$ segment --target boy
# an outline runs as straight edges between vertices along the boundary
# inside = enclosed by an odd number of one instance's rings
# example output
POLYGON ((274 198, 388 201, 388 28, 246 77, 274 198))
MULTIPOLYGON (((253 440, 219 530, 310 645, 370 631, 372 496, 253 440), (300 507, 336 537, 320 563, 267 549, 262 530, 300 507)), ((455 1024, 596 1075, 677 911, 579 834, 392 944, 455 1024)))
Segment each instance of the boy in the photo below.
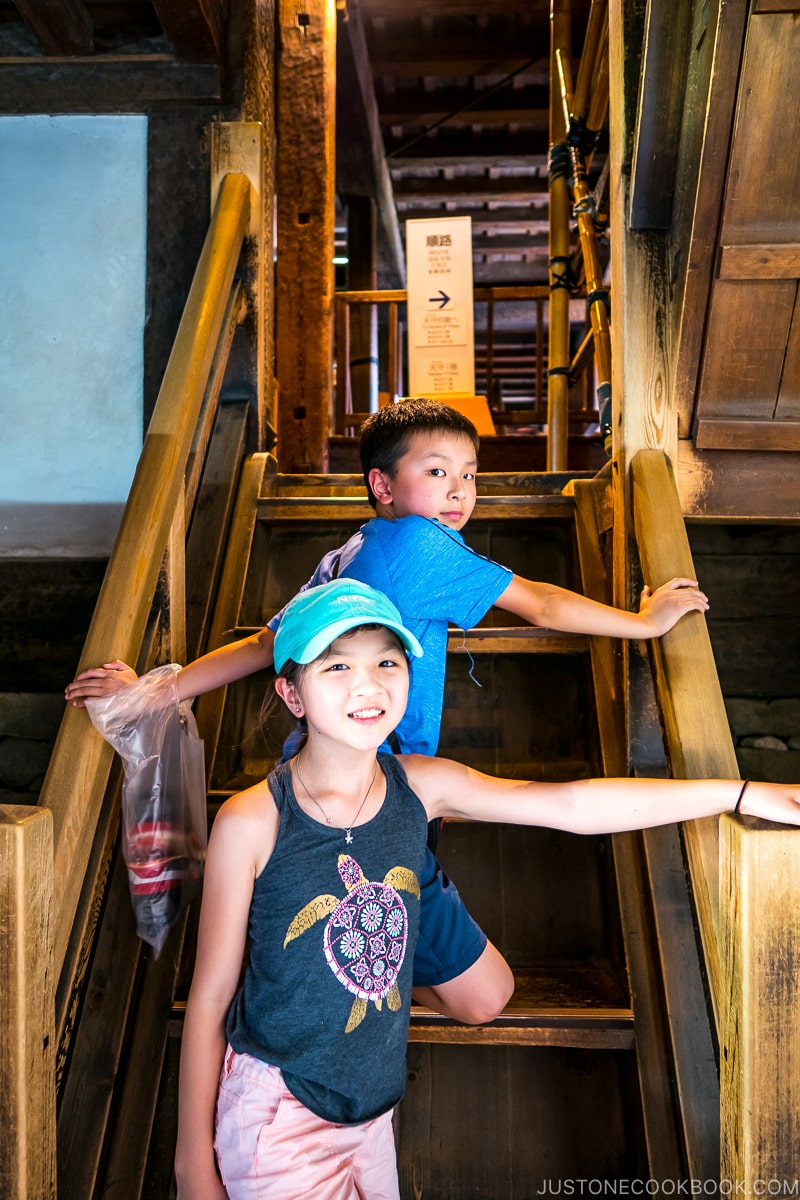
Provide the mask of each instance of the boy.
MULTIPOLYGON (((369 498, 377 514, 340 549, 325 555, 307 586, 317 585, 338 576, 355 578, 387 594, 424 648, 424 657, 414 662, 407 711, 395 733, 398 748, 405 753, 436 754, 441 720, 448 624, 470 629, 496 604, 532 624, 556 630, 644 640, 667 632, 688 611, 705 611, 709 604, 694 580, 674 579, 653 593, 645 587, 638 614, 616 609, 558 587, 525 579, 469 549, 460 534, 475 507, 478 437, 473 425, 458 412, 432 400, 412 399, 375 412, 362 427, 360 456, 369 498)), ((480 1024, 499 1015, 513 991, 513 975, 501 955, 474 923, 430 852, 424 877, 422 919, 414 975, 416 1000, 460 1021, 480 1024)), ((280 613, 263 631, 214 651, 184 668, 177 677, 179 698, 187 699, 272 665, 274 632, 280 623, 280 613)), ((79 705, 86 698, 108 695, 136 676, 118 660, 82 673, 66 690, 66 698, 79 705)))

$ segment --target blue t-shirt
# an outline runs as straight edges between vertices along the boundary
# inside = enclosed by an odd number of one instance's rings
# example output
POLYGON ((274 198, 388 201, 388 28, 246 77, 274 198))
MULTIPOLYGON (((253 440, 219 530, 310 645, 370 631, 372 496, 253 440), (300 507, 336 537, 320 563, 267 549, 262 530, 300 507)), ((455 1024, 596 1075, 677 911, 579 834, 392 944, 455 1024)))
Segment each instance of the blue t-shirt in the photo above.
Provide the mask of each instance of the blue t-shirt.
MULTIPOLYGON (((465 630, 477 624, 507 588, 512 578, 512 571, 476 553, 466 545, 461 534, 432 519, 414 515, 395 520, 373 518, 341 548, 324 556, 306 587, 322 584, 337 576, 354 578, 385 593, 399 609, 405 624, 421 643, 425 654, 412 662, 409 698, 406 712, 396 731, 401 752, 434 755, 438 745, 443 703, 448 623, 465 630)), ((280 622, 280 613, 268 624, 275 632, 280 622)))

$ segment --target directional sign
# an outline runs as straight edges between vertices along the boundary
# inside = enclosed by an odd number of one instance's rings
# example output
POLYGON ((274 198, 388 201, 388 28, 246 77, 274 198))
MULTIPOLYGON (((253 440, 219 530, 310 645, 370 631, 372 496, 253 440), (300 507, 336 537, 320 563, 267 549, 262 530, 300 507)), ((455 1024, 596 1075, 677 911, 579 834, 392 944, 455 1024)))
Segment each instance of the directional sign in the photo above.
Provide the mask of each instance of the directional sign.
POLYGON ((474 346, 471 218, 467 217, 427 219, 406 221, 406 257, 407 265, 409 394, 413 396, 434 396, 444 399, 449 395, 474 395, 474 346))

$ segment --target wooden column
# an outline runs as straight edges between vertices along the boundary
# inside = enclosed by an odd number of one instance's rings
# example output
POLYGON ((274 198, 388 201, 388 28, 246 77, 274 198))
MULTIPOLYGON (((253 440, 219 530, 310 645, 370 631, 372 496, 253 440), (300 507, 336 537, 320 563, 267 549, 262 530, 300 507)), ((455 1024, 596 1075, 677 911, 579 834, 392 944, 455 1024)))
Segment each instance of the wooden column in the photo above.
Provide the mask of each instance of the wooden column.
MULTIPOLYGON (((637 600, 639 585, 631 533, 629 465, 639 449, 662 449, 677 463, 677 417, 671 406, 671 350, 668 314, 669 280, 664 234, 632 232, 629 227, 630 199, 630 150, 635 132, 644 31, 642 6, 632 0, 609 0, 609 130, 612 306, 611 323, 612 367, 612 465, 614 489, 613 601, 619 607, 631 607, 637 600)), ((631 694, 630 645, 623 641, 620 659, 620 693, 625 697, 627 737, 632 739, 627 705, 638 701, 631 694)))
POLYGON ((257 416, 259 446, 264 446, 268 404, 272 398, 272 370, 268 388, 266 377, 266 329, 265 308, 271 288, 272 238, 272 220, 266 221, 264 190, 265 170, 262 129, 260 122, 220 122, 211 126, 211 206, 213 210, 223 178, 228 172, 247 176, 251 186, 249 226, 244 251, 243 281, 247 296, 249 320, 245 324, 245 335, 250 342, 246 363, 239 365, 238 377, 248 375, 254 395, 248 395, 257 416))
POLYGON ((7 1200, 54 1200, 56 1191, 55 1007, 52 911, 53 895, 53 815, 44 809, 20 805, 0 807, 0 974, 3 1002, 0 1029, 0 1194, 7 1200))
MULTIPOLYGON (((275 285, 273 269, 275 230, 275 185, 276 71, 276 0, 241 0, 231 7, 229 35, 236 19, 240 21, 244 68, 242 118, 245 123, 258 123, 261 128, 259 147, 260 159, 258 202, 261 211, 257 221, 251 216, 251 228, 261 240, 250 250, 251 262, 258 261, 258 273, 251 281, 251 304, 257 329, 254 340, 258 356, 257 378, 259 450, 268 450, 272 447, 277 416, 275 410, 275 285)), ((238 169, 247 174, 255 188, 254 171, 243 162, 238 169)))
POLYGON ((277 319, 278 433, 277 456, 283 472, 323 472, 327 470, 331 380, 334 228, 335 128, 335 0, 279 0, 280 53, 277 134, 277 319))
MULTIPOLYGON (((378 410, 378 340, 377 305, 354 305, 350 315, 350 341, 349 354, 350 382, 354 412, 366 412, 378 410)), ((377 287, 376 203, 369 197, 347 196, 348 219, 349 291, 375 291, 377 287)), ((340 360, 337 371, 342 372, 347 365, 340 360)), ((337 382, 343 382, 342 375, 337 375, 337 382)))
POLYGON ((720 1180, 731 1181, 730 1196, 789 1195, 791 1187, 797 1188, 800 1133, 800 973, 797 966, 800 953, 800 837, 795 830, 722 816, 720 823, 720 852, 723 985, 720 1036, 721 1125, 720 1180))

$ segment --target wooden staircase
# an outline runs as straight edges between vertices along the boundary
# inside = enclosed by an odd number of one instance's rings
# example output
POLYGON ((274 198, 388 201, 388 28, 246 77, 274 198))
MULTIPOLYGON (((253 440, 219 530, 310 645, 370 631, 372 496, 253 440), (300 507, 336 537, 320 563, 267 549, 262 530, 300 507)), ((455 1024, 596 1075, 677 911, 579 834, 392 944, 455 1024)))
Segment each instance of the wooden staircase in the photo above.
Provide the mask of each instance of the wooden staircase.
MULTIPOLYGON (((516 991, 504 1013, 488 1026, 463 1026, 421 1007, 412 1010, 406 1096, 395 1117, 403 1198, 531 1197, 548 1179, 595 1178, 609 1181, 650 1178, 649 1143, 670 1146, 672 1178, 684 1172, 678 1113, 669 1105, 654 1119, 644 1111, 642 1070, 670 1071, 669 1048, 646 1049, 654 1037, 665 1037, 653 957, 640 944, 649 934, 639 881, 620 883, 616 861, 637 862, 629 843, 606 837, 582 838, 556 831, 447 822, 437 852, 476 919, 507 958, 515 974, 516 991), (650 1015, 642 1067, 627 943, 638 945, 634 984, 650 1015)), ((514 626, 514 618, 495 609, 478 630, 451 630, 441 752, 490 772, 525 778, 564 779, 603 773, 603 756, 594 701, 597 664, 588 638, 514 626)), ((239 637, 259 627, 309 576, 323 552, 343 542, 371 515, 359 476, 284 476, 270 472, 271 461, 255 455, 244 471, 208 645, 239 637)), ((601 486, 570 475, 486 475, 479 478, 480 498, 467 535, 470 545, 523 575, 585 590, 586 546, 579 553, 575 497, 562 491, 601 486)), ((198 720, 213 753, 209 784, 212 805, 264 775, 279 749, 259 727, 259 709, 272 675, 267 672, 197 701, 198 720)), ((174 1127, 178 1039, 169 1042, 157 1128, 174 1127)), ((191 976, 192 918, 169 1028, 177 1035, 191 976)), ((170 1164, 152 1155, 147 1177, 167 1183, 170 1164)), ((588 581, 595 594, 602 581, 588 581)))
MULTIPOLYGON (((676 877, 677 836, 653 858, 635 835, 584 838, 551 830, 446 822, 437 853, 475 917, 515 971, 516 991, 503 1015, 484 1027, 461 1025, 421 1007, 412 1010, 406 1094, 395 1116, 402 1200, 528 1200, 551 1182, 580 1178, 613 1181, 686 1177, 689 1143, 669 1014, 668 964, 658 938, 651 897, 662 867, 676 877)), ((119 977, 118 957, 132 939, 124 874, 117 868, 62 1103, 59 1196, 171 1199, 182 1017, 192 971, 197 904, 159 957, 127 970, 124 998, 109 984, 119 977), (102 1078, 109 1077, 104 1093, 109 1132, 95 1150, 91 1171, 85 1170, 87 1109, 81 1102, 83 1080, 102 1078), (121 1010, 116 1033, 109 1032, 103 1004, 121 1010)), ((510 615, 494 609, 478 630, 451 630, 441 752, 486 771, 523 778, 564 779, 620 772, 611 686, 613 644, 515 626, 510 615), (595 694, 603 694, 602 719, 597 716, 595 694)), ((281 476, 268 455, 246 458, 223 541, 225 556, 213 606, 203 616, 207 649, 260 627, 308 578, 323 553, 342 543, 371 515, 359 476, 281 476)), ((479 501, 467 534, 470 546, 528 576, 604 597, 597 525, 590 518, 603 483, 585 477, 547 475, 480 475, 479 501)), ((259 722, 259 710, 273 675, 265 672, 198 699, 195 713, 209 753, 209 811, 271 769, 281 745, 259 722)), ((705 1013, 700 978, 681 966, 681 1005, 705 1013)), ((692 928, 686 885, 669 896, 671 929, 679 910, 692 928)), ((692 1041, 681 1053, 705 1059, 692 1041)))

